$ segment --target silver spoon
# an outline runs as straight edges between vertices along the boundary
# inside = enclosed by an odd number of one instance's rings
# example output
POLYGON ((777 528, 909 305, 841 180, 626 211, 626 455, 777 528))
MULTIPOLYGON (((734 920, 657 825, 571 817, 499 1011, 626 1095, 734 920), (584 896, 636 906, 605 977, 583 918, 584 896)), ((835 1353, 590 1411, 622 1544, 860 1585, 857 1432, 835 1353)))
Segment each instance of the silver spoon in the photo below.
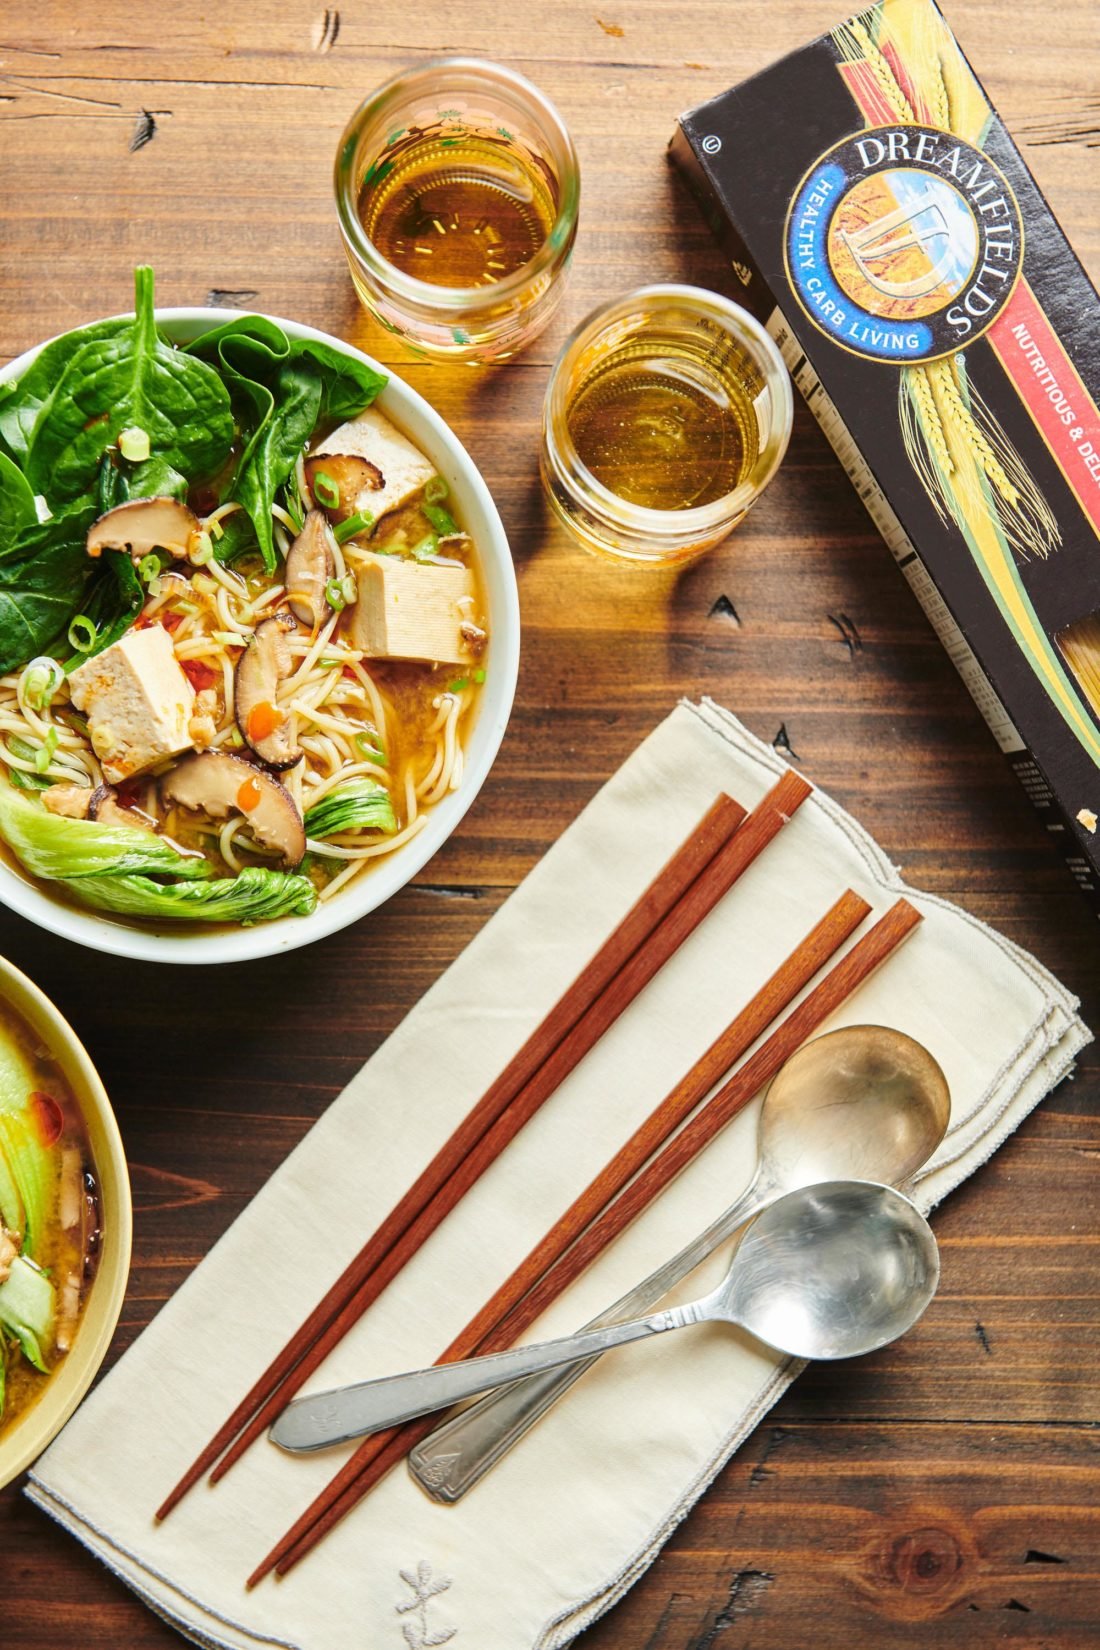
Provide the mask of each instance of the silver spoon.
MULTIPOLYGON (((951 1097, 941 1068, 923 1046, 898 1030, 863 1025, 839 1029, 808 1042, 785 1063, 766 1093, 758 1124, 759 1166, 750 1184, 734 1203, 684 1249, 584 1327, 598 1328, 643 1314, 775 1196, 813 1182, 854 1177, 902 1185, 933 1155, 947 1130, 951 1097)), ((594 1359, 497 1390, 442 1424, 410 1454, 410 1472, 430 1496, 447 1503, 459 1500, 585 1372, 594 1359)))
POLYGON ((917 1320, 933 1296, 939 1276, 938 1252, 931 1229, 915 1206, 894 1188, 863 1181, 835 1181, 794 1190, 772 1203, 746 1230, 722 1285, 703 1299, 624 1323, 510 1351, 360 1383, 291 1402, 270 1430, 273 1441, 293 1453, 309 1452, 389 1427, 507 1382, 662 1332, 702 1322, 725 1322, 744 1329, 776 1350, 801 1358, 836 1359, 864 1354, 895 1340, 917 1320))

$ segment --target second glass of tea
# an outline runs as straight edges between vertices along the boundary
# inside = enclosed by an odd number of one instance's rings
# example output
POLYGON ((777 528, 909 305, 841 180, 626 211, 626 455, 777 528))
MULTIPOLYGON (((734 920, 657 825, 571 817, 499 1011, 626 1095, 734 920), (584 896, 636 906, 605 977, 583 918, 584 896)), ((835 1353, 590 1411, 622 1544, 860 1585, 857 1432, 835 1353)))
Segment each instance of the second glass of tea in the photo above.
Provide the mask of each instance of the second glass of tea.
POLYGON ((546 325, 558 304, 575 237, 579 199, 579 172, 573 144, 554 106, 525 77, 493 63, 453 57, 428 62, 389 81, 360 106, 345 131, 336 154, 335 185, 339 221, 354 284, 364 305, 415 352, 431 357, 486 362, 506 359, 527 345, 546 325))
POLYGON ((555 512, 588 549, 627 564, 656 567, 687 563, 722 540, 740 521, 768 483, 786 451, 792 420, 792 394, 786 366, 770 336, 754 317, 724 297, 692 286, 667 284, 642 288, 594 312, 569 338, 553 368, 545 400, 541 467, 544 485, 555 512))

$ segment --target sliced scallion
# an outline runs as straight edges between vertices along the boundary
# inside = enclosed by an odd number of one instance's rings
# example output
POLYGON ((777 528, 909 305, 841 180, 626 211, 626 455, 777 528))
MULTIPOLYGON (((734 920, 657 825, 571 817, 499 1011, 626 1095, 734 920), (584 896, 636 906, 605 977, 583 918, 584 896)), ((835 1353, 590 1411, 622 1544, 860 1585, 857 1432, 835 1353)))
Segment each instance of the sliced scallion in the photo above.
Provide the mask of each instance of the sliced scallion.
POLYGON ((448 510, 441 505, 425 502, 421 508, 422 514, 426 517, 434 531, 441 537, 457 534, 459 530, 457 524, 448 510))
POLYGON ((341 500, 339 489, 333 478, 323 471, 317 471, 312 478, 311 485, 314 496, 325 509, 336 509, 340 507, 341 500))
POLYGON ((76 652, 89 653, 94 649, 97 638, 97 628, 93 621, 85 614, 78 614, 72 621, 68 629, 68 643, 76 652))
POLYGON ((415 560, 422 561, 432 559, 437 555, 439 547, 439 540, 437 535, 433 532, 427 535, 412 547, 412 555, 415 560))
POLYGON ((375 517, 368 512, 354 514, 333 527, 333 533, 338 543, 342 544, 355 535, 361 533, 369 535, 375 525, 375 517))
POLYGON ((449 495, 449 487, 445 480, 438 474, 429 479, 424 488, 424 498, 427 503, 432 505, 442 503, 449 495))

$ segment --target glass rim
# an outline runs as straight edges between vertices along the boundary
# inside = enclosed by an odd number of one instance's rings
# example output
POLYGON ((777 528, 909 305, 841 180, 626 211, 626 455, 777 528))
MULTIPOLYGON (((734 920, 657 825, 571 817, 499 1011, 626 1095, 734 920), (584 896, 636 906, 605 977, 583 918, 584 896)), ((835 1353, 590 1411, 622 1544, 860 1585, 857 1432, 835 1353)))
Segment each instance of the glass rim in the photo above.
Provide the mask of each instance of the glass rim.
POLYGON ((359 105, 345 127, 337 146, 334 181, 338 217, 346 242, 368 271, 395 295, 428 311, 458 314, 497 305, 523 292, 536 279, 550 270, 569 245, 576 226, 579 207, 579 162, 570 134, 555 105, 525 75, 490 60, 462 55, 426 60, 386 80, 359 105), (354 160, 362 132, 370 119, 380 118, 399 95, 443 72, 486 80, 487 90, 502 83, 514 94, 535 106, 560 154, 551 156, 558 175, 559 197, 557 213, 544 242, 528 262, 489 287, 443 287, 407 274, 384 257, 367 235, 357 212, 354 160))
POLYGON ((707 289, 683 283, 657 283, 637 288, 592 310, 567 338, 552 367, 544 399, 544 433, 547 450, 556 468, 562 459, 578 473, 593 499, 617 523, 659 539, 706 533, 745 510, 770 482, 786 453, 793 420, 793 401, 789 373, 775 343, 758 319, 734 301, 707 289), (565 415, 563 389, 567 373, 582 352, 599 334, 639 303, 659 298, 698 308, 718 318, 744 343, 750 339, 764 359, 766 387, 772 392, 775 429, 770 440, 763 445, 749 474, 729 493, 709 503, 680 510, 661 510, 635 504, 610 490, 585 464, 576 451, 565 415))

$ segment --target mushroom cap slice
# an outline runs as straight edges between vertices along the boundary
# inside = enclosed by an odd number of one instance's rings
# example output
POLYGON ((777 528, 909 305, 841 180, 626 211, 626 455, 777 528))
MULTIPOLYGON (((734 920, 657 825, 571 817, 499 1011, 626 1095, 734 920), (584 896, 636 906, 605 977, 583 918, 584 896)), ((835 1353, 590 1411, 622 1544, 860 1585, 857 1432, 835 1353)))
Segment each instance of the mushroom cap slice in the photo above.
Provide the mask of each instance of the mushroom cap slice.
POLYGON ((97 519, 88 532, 86 546, 88 556, 99 557, 104 549, 128 550, 135 565, 154 549, 161 549, 177 559, 185 558, 192 535, 200 531, 199 520, 188 506, 171 497, 157 496, 132 500, 117 506, 97 519))
POLYGON ((341 522, 355 514, 370 511, 370 495, 382 490, 385 484, 381 468, 371 461, 356 455, 327 453, 305 459, 304 469, 311 495, 316 505, 333 522, 341 522), (315 481, 319 473, 337 489, 338 502, 332 505, 318 495, 315 481))
POLYGON ((293 672, 294 663, 289 646, 289 636, 296 628, 292 616, 284 614, 265 619, 256 628, 235 668, 234 687, 235 713, 238 727, 247 744, 266 765, 276 771, 284 771, 301 760, 302 751, 293 746, 290 735, 290 719, 277 705, 277 684, 293 672))
POLYGON ((279 852, 288 868, 298 866, 306 851, 306 837, 302 816, 293 798, 274 776, 242 758, 220 749, 186 756, 160 782, 162 799, 217 820, 238 812, 246 817, 256 841, 279 852))
POLYGON ((332 547, 327 519, 320 509, 309 510, 302 529, 288 551, 285 566, 285 583, 289 608, 301 623, 317 630, 331 615, 332 609, 326 597, 326 585, 336 575, 336 562, 332 547))
POLYGON ((110 785, 102 784, 93 791, 88 803, 87 818, 96 822, 111 825, 120 825, 156 832, 156 821, 141 809, 123 807, 118 800, 117 791, 110 785))

